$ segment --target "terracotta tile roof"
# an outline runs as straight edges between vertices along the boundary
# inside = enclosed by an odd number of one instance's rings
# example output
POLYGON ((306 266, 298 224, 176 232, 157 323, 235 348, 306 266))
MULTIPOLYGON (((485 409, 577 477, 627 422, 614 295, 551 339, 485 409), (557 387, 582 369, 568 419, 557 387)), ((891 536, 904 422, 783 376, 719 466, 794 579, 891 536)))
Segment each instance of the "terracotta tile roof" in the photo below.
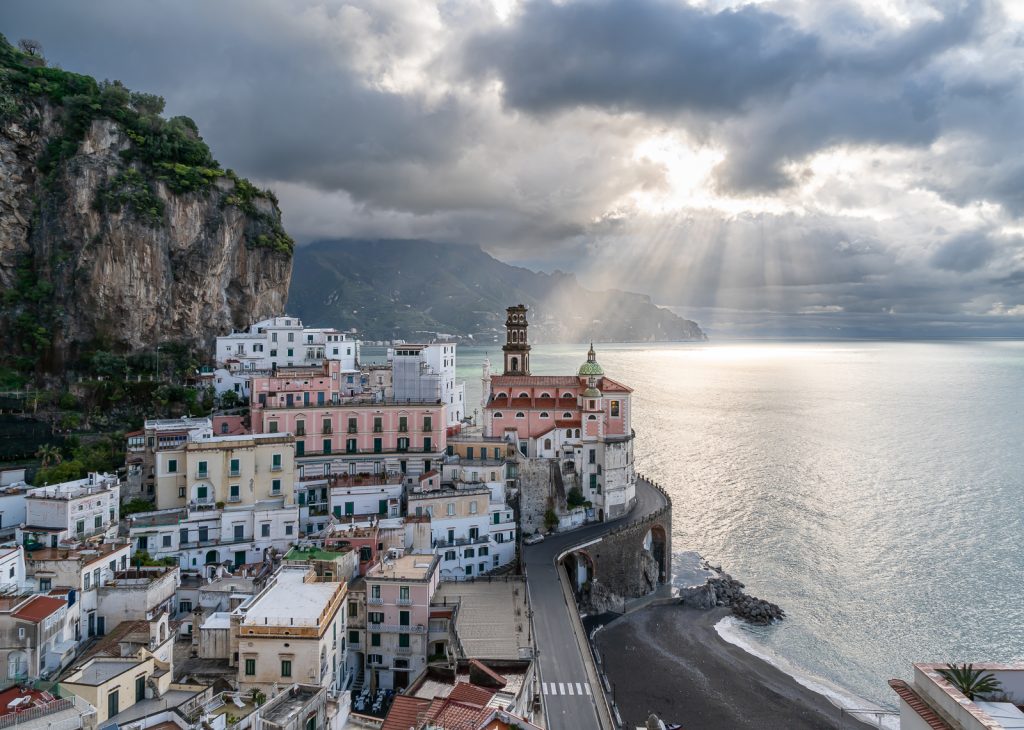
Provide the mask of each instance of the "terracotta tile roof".
POLYGON ((603 392, 622 392, 629 393, 633 392, 631 388, 608 377, 603 377, 600 382, 598 387, 603 392))
POLYGON ((580 381, 578 377, 573 375, 563 376, 542 376, 499 375, 491 377, 492 387, 505 386, 518 386, 533 387, 551 386, 580 387, 580 381))
POLYGON ((951 726, 936 713, 932 709, 908 683, 899 679, 889 679, 888 684, 907 705, 911 707, 928 726, 934 730, 954 730, 951 726))
POLYGON ((380 730, 408 730, 417 726, 419 720, 430 707, 431 700, 405 695, 399 695, 395 698, 380 730))
MULTIPOLYGON (((497 690, 463 682, 459 682, 455 686, 447 698, 452 701, 475 705, 481 707, 486 707, 488 703, 497 690)), ((506 683, 504 679, 483 665, 478 662, 476 664, 496 679, 502 687, 506 683)))
POLYGON ((12 615, 19 619, 38 623, 47 617, 51 615, 68 604, 65 600, 48 596, 40 595, 35 597, 12 615))

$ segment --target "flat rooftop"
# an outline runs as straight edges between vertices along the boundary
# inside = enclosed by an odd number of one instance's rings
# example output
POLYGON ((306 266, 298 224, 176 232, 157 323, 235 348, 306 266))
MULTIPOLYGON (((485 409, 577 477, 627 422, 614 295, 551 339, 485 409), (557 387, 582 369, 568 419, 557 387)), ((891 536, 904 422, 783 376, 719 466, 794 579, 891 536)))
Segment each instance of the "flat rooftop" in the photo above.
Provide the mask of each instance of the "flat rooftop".
POLYGON ((261 719, 282 726, 287 725, 289 720, 301 713, 323 689, 319 687, 304 685, 295 685, 289 690, 284 691, 267 704, 261 711, 261 719))
POLYGON ((201 625, 201 630, 230 629, 230 612, 215 612, 209 616, 205 622, 201 625))
POLYGON ((315 582, 306 582, 307 570, 290 570, 286 568, 280 571, 271 586, 263 593, 257 597, 247 609, 242 625, 299 626, 316 626, 320 615, 327 607, 338 588, 339 583, 315 582))
POLYGON ((373 567, 367 576, 369 580, 378 579, 426 580, 431 576, 432 568, 436 567, 437 557, 431 554, 424 555, 412 554, 389 560, 373 567))
POLYGON ((345 555, 345 553, 332 551, 314 547, 312 548, 291 548, 285 556, 283 560, 294 561, 323 560, 330 561, 334 560, 345 555))
POLYGON ((65 679, 66 683, 94 686, 100 685, 125 672, 132 670, 141 663, 139 660, 95 659, 82 669, 77 679, 65 679))
POLYGON ((525 582, 521 580, 445 582, 440 584, 431 602, 431 606, 458 605, 454 628, 467 658, 516 660, 530 658, 529 621, 525 582))

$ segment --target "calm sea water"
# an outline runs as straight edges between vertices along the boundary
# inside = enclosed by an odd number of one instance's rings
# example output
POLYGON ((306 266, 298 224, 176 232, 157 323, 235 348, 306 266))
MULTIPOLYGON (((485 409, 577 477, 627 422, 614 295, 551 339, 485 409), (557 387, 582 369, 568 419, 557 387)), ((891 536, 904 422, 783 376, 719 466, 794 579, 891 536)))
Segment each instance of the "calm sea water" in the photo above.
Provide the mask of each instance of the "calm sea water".
MULTIPOLYGON (((602 345, 596 351, 607 374, 633 386, 638 469, 665 485, 674 496, 674 550, 696 550, 746 583, 750 592, 784 606, 790 618, 768 628, 743 627, 746 638, 762 651, 873 702, 891 707, 896 704, 886 679, 911 676, 911 661, 1024 661, 1024 385, 1024 342, 885 343, 602 345)), ((531 367, 535 374, 572 373, 585 358, 586 346, 535 346, 531 367)), ((459 374, 466 379, 470 414, 479 400, 483 347, 459 349, 459 374)), ((500 347, 492 346, 489 356, 500 370, 500 347)))

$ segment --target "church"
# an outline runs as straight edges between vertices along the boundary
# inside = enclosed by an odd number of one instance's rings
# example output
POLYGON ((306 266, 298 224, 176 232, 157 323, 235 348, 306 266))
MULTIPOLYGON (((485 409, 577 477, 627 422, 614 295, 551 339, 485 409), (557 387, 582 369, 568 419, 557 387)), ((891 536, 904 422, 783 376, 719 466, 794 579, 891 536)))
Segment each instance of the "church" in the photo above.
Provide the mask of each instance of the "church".
POLYGON ((576 375, 531 375, 527 307, 521 304, 507 308, 506 343, 503 347, 504 371, 499 375, 491 375, 489 363, 485 363, 482 381, 483 424, 485 436, 502 438, 517 444, 522 458, 550 462, 555 491, 563 498, 574 487, 578 487, 589 506, 587 520, 605 521, 621 516, 629 510, 635 499, 635 474, 633 452, 634 433, 631 427, 631 389, 605 375, 592 345, 576 375))

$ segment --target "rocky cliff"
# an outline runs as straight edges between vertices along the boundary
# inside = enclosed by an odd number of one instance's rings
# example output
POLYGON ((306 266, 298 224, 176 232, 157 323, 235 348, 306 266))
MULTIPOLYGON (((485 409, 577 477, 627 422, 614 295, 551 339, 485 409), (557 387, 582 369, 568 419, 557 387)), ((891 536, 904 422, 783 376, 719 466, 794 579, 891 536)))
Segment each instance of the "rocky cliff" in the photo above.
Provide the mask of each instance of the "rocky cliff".
POLYGON ((0 348, 18 369, 57 373, 91 350, 106 349, 130 354, 154 349, 162 341, 207 348, 216 335, 284 310, 292 268, 292 241, 283 231, 274 195, 219 167, 189 118, 162 119, 160 97, 132 93, 120 86, 44 66, 41 60, 13 48, 0 37, 0 290, 0 348))

